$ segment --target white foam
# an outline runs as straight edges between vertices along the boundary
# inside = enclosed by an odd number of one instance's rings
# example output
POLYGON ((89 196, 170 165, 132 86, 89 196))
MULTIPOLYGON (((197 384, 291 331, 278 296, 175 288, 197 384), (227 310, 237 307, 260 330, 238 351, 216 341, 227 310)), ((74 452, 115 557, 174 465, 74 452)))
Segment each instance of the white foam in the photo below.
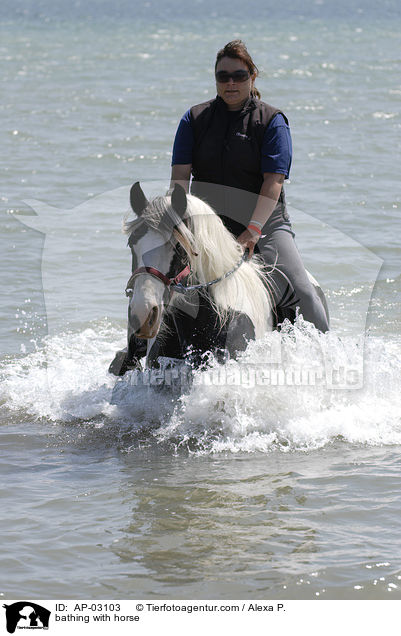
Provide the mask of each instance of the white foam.
POLYGON ((0 400, 10 410, 16 412, 24 412, 36 418, 45 418, 51 421, 69 421, 76 418, 85 419, 98 415, 109 403, 114 384, 113 379, 107 372, 108 365, 116 349, 124 345, 121 330, 111 327, 107 322, 101 322, 79 333, 65 333, 45 338, 41 347, 35 352, 2 365, 1 371, 0 400))
MULTIPOLYGON (((290 333, 272 336, 282 338, 282 353, 281 370, 309 368, 322 371, 321 376, 314 374, 315 384, 306 385, 285 383, 281 385, 265 384, 250 386, 218 386, 198 382, 188 394, 183 396, 170 421, 158 431, 159 439, 176 439, 179 444, 198 442, 198 452, 267 452, 276 449, 286 452, 293 450, 310 450, 320 448, 339 438, 351 443, 374 445, 401 443, 401 432, 399 379, 401 368, 399 360, 400 342, 385 342, 380 339, 368 338, 364 357, 361 343, 351 339, 341 340, 332 333, 323 335, 301 326, 290 333), (364 363, 363 388, 335 388, 327 382, 326 371, 336 365, 340 368, 349 365, 358 367, 364 363)), ((258 361, 263 364, 262 342, 251 344, 239 361, 229 363, 241 367, 258 351, 258 361)))
POLYGON ((55 422, 67 422, 97 418, 96 426, 104 419, 118 424, 149 429, 148 434, 157 443, 169 443, 201 453, 236 452, 306 451, 319 448, 339 439, 349 443, 366 445, 401 444, 400 339, 386 340, 380 337, 367 337, 365 346, 354 338, 340 339, 335 333, 319 334, 310 324, 300 321, 296 327, 266 335, 264 340, 251 343, 237 361, 230 360, 223 367, 214 362, 210 370, 193 372, 193 384, 185 387, 180 397, 167 391, 160 392, 152 387, 125 385, 125 392, 114 390, 116 379, 107 372, 109 363, 117 349, 124 346, 125 335, 122 329, 105 322, 95 324, 79 333, 66 333, 47 338, 38 351, 5 363, 1 367, 0 403, 15 414, 55 422), (350 368, 361 373, 361 388, 333 384, 332 369, 350 368), (282 361, 275 363, 279 352, 282 361))

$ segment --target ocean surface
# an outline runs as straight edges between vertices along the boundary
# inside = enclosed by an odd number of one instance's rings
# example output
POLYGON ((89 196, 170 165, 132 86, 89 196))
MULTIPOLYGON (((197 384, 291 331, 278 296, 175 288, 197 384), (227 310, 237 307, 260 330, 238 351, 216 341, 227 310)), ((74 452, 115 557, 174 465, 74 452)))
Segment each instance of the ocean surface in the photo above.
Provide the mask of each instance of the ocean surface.
POLYGON ((279 6, 269 0, 248 2, 199 0, 192 3, 91 0, 84 2, 3 0, 0 9, 1 126, 0 183, 0 443, 1 449, 0 592, 1 598, 186 599, 401 599, 401 267, 400 263, 401 67, 401 10, 398 2, 295 1, 279 6), (216 51, 230 39, 243 38, 261 71, 257 83, 264 99, 282 108, 290 120, 294 147, 293 167, 286 191, 298 245, 306 265, 327 292, 332 330, 324 336, 304 322, 252 344, 238 361, 196 376, 182 394, 152 386, 118 384, 106 371, 115 351, 124 345, 126 321, 125 285, 130 272, 130 255, 121 229, 131 184, 139 179, 148 195, 163 193, 168 186, 172 143, 178 121, 188 107, 214 96, 213 64, 216 51), (277 373, 262 381, 257 369, 266 368, 272 349, 278 354, 277 373))

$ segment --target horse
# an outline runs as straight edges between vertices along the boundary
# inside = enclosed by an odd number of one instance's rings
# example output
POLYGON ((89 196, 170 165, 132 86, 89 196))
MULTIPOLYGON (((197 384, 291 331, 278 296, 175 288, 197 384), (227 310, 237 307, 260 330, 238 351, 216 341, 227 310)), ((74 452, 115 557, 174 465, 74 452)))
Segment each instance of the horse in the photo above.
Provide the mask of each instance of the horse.
POLYGON ((237 356, 238 352, 243 351, 251 339, 260 338, 273 328, 273 310, 268 278, 263 263, 255 258, 248 260, 241 247, 211 207, 201 199, 186 193, 183 187, 176 183, 171 195, 155 197, 149 203, 138 182, 130 190, 130 200, 136 219, 123 225, 132 255, 132 274, 126 286, 126 294, 129 298, 128 315, 128 347, 123 368, 117 373, 110 367, 110 372, 120 375, 133 359, 135 368, 138 339, 147 341, 147 366, 156 366, 159 356, 188 360, 197 367, 205 355, 210 352, 220 359, 237 356))
MULTIPOLYGON (((137 219, 123 224, 132 256, 132 273, 126 287, 126 294, 129 298, 128 315, 127 349, 119 352, 109 368, 110 373, 121 376, 129 369, 138 368, 138 358, 144 355, 146 342, 146 363, 148 367, 157 367, 159 357, 185 360, 197 368, 211 353, 220 361, 237 357, 238 353, 245 350, 250 340, 261 338, 275 327, 277 323, 270 277, 265 263, 257 256, 250 259, 216 213, 205 201, 186 193, 183 187, 177 183, 170 195, 156 197, 148 201, 138 181, 130 190, 130 202, 137 219)), ((312 284, 318 285, 311 276, 312 284)))

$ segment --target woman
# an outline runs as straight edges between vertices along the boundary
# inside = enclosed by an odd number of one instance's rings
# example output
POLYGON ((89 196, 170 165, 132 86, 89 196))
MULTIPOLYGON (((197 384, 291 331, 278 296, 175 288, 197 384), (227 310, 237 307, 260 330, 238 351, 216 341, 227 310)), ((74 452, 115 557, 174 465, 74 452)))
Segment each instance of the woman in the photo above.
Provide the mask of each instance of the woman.
POLYGON ((254 84, 258 71, 243 42, 235 39, 218 52, 215 65, 217 95, 215 99, 192 107, 181 119, 174 142, 172 163, 171 186, 177 181, 188 190, 191 176, 191 193, 204 199, 212 206, 243 247, 261 254, 267 264, 272 266, 271 278, 279 323, 286 317, 294 320, 298 308, 301 315, 322 331, 328 331, 328 319, 319 295, 309 280, 294 241, 294 235, 286 208, 283 182, 289 176, 292 154, 291 136, 286 116, 279 110, 261 101, 254 84))
MULTIPOLYGON (((239 39, 229 43, 218 52, 215 67, 217 94, 215 99, 192 107, 182 118, 175 137, 172 163, 171 188, 178 181, 188 192, 191 177, 191 193, 204 199, 212 206, 243 247, 261 254, 267 264, 271 266, 271 279, 278 324, 286 318, 294 321, 298 307, 303 317, 322 331, 328 331, 328 320, 321 299, 309 280, 294 241, 294 236, 286 208, 283 183, 289 175, 292 153, 291 137, 287 118, 281 111, 263 102, 254 84, 258 71, 244 44, 239 39)), ((146 343, 133 336, 125 350, 118 352, 108 371, 121 376, 128 370, 137 366, 139 358, 146 355, 146 343)), ((176 357, 176 326, 170 324, 170 338, 164 340, 162 351, 154 344, 153 356, 162 355, 176 357)))

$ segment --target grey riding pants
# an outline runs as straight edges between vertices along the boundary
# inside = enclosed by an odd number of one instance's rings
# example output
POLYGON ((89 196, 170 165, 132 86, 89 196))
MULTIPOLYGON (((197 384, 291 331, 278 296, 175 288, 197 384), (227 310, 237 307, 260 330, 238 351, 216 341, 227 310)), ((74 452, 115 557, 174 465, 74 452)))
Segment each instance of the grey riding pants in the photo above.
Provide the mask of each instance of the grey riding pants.
MULTIPOLYGON (((260 254, 271 271, 269 275, 274 302, 277 309, 277 324, 288 318, 293 322, 296 316, 297 308, 304 319, 313 323, 320 331, 325 332, 329 330, 328 317, 320 297, 309 279, 296 245, 290 221, 286 212, 276 211, 263 230, 263 235, 255 247, 255 252, 260 254)), ((226 226, 236 237, 246 228, 237 222, 222 216, 222 220, 226 226)))

